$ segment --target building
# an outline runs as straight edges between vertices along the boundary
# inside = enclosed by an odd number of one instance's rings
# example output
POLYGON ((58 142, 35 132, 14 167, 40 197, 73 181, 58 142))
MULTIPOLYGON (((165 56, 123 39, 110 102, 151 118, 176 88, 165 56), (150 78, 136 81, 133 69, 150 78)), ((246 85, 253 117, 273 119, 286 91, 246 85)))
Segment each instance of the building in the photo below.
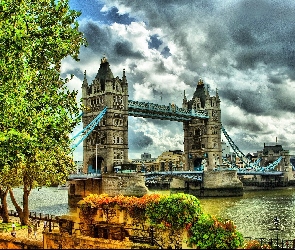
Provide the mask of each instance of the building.
POLYGON ((103 57, 97 74, 91 84, 88 83, 85 71, 82 87, 82 96, 83 104, 86 108, 82 119, 84 128, 107 106, 107 112, 100 122, 87 138, 83 142, 83 165, 84 172, 92 172, 97 170, 105 172, 113 172, 115 165, 126 164, 128 163, 128 85, 124 68, 122 79, 113 76, 109 63, 106 57, 103 57))
POLYGON ((221 117, 220 100, 217 90, 215 96, 210 96, 208 88, 206 88, 201 78, 198 83, 192 99, 188 101, 185 95, 184 96, 182 107, 187 110, 191 110, 194 112, 206 112, 210 118, 206 119, 200 119, 196 118, 183 122, 184 136, 184 153, 187 157, 185 160, 185 170, 193 170, 202 166, 208 167, 208 170, 211 170, 218 166, 222 165, 221 127, 221 117))
POLYGON ((185 155, 184 157, 183 151, 179 150, 171 150, 164 152, 157 158, 151 158, 151 154, 145 153, 141 155, 141 159, 134 159, 132 160, 132 164, 136 165, 136 168, 138 172, 149 172, 170 171, 178 171, 183 170, 183 166, 185 155))
POLYGON ((282 146, 283 145, 275 145, 267 146, 264 142, 264 147, 262 151, 257 151, 258 157, 259 158, 261 158, 260 166, 267 166, 271 164, 275 161, 279 159, 281 157, 280 161, 277 165, 274 170, 279 171, 286 171, 287 168, 291 166, 290 159, 291 157, 289 153, 289 150, 284 150, 282 146))

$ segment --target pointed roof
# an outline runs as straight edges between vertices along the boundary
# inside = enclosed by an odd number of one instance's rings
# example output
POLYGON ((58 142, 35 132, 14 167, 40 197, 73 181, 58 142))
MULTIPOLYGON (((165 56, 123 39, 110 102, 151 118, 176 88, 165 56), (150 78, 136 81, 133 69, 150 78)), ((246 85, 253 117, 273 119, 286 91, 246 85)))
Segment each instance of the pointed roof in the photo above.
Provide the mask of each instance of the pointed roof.
POLYGON ((98 79, 105 81, 106 80, 112 80, 114 77, 112 71, 111 71, 109 63, 106 57, 104 56, 101 60, 100 68, 99 69, 97 74, 95 78, 98 79))
MULTIPOLYGON (((194 93, 193 98, 193 99, 198 98, 200 98, 201 103, 201 107, 203 108, 205 107, 206 95, 205 90, 204 83, 202 79, 200 79, 197 85, 197 87, 194 93)), ((191 103, 193 101, 192 99, 191 103)))

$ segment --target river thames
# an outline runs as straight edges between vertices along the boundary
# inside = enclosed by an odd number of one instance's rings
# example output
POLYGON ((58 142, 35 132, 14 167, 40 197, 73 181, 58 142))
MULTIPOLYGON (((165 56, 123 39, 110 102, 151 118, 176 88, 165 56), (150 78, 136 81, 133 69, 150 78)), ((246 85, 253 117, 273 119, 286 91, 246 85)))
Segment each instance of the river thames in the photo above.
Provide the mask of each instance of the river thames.
MULTIPOLYGON (((204 212, 234 221, 238 231, 242 233, 244 237, 261 238, 276 238, 278 233, 279 238, 288 239, 295 239, 295 189, 291 188, 286 189, 255 191, 246 191, 242 197, 210 198, 201 198, 199 199, 204 212), (280 230, 271 230, 274 226, 273 220, 277 215, 281 224, 280 230)), ((67 190, 60 190, 55 187, 45 188, 31 190, 29 210, 39 213, 60 215, 70 213, 67 202, 68 197, 67 190)), ((21 202, 22 190, 17 188, 14 190, 17 201, 21 202)), ((9 198, 8 197, 9 209, 15 210, 9 198)), ((151 191, 156 194, 156 192, 169 194, 169 191, 151 191)))

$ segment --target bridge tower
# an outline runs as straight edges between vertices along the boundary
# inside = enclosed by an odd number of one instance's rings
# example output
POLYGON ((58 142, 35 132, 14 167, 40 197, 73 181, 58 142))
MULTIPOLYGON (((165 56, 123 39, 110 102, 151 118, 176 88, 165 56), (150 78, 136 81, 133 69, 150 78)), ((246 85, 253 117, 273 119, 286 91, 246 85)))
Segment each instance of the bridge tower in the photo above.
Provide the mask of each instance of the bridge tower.
POLYGON ((202 78, 198 83, 192 99, 188 101, 184 93, 183 108, 195 111, 208 110, 209 119, 198 119, 196 118, 189 121, 183 121, 184 137, 184 152, 186 156, 185 165, 185 170, 195 170, 203 165, 205 169, 210 170, 217 166, 222 164, 221 128, 221 119, 220 98, 216 89, 216 96, 210 96, 208 88, 205 88, 202 78))
POLYGON ((107 108, 107 112, 99 123, 90 134, 83 142, 83 172, 113 172, 113 167, 116 165, 128 163, 128 85, 124 68, 122 79, 118 77, 114 78, 108 61, 106 57, 102 57, 100 67, 96 76, 90 85, 88 84, 85 70, 82 88, 82 98, 85 109, 82 120, 84 129, 106 106, 107 108))

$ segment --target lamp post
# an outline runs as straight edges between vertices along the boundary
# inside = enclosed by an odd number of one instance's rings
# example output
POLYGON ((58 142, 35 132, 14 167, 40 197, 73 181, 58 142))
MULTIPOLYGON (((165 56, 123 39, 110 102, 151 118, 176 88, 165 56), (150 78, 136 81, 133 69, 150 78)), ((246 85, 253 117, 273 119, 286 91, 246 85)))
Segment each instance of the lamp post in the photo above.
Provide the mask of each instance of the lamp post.
POLYGON ((97 159, 97 145, 99 144, 96 144, 96 176, 97 174, 97 162, 98 164, 97 159))
POLYGON ((277 215, 276 217, 275 215, 275 219, 274 217, 273 222, 275 226, 274 228, 270 228, 270 230, 275 230, 276 232, 276 239, 277 243, 276 247, 278 250, 279 246, 279 241, 278 236, 279 232, 277 231, 281 230, 280 227, 280 220, 277 215))
POLYGON ((277 241, 277 250, 279 248, 278 239, 278 230, 280 230, 279 227, 280 223, 280 219, 276 216, 274 219, 274 222, 276 233, 277 238, 276 236, 277 240, 276 238, 277 241))

